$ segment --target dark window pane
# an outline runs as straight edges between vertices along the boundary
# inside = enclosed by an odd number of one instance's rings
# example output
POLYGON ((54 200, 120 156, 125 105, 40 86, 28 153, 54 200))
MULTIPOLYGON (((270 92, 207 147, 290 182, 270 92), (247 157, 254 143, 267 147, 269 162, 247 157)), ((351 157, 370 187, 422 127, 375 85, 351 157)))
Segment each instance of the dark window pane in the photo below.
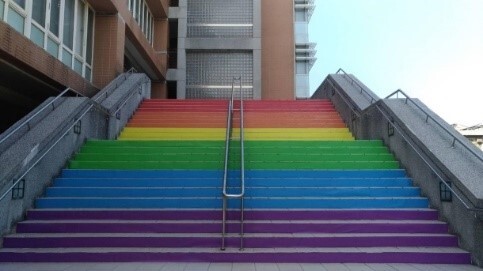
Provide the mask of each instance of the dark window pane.
POLYGON ((45 27, 46 4, 46 0, 34 0, 32 5, 32 19, 36 21, 38 23, 43 27, 45 27))
POLYGON ((50 30, 54 35, 58 37, 59 35, 59 28, 60 8, 60 0, 53 0, 51 1, 50 12, 50 30))
POLYGON ((73 45, 74 25, 75 0, 66 0, 65 2, 64 17, 63 38, 63 43, 72 50, 73 45))
POLYGON ((92 64, 92 49, 93 35, 94 15, 92 10, 90 8, 88 11, 88 24, 87 35, 86 54, 86 59, 87 63, 92 64))
POLYGON ((14 0, 15 4, 16 3, 21 7, 25 9, 25 2, 27 1, 23 0, 14 0))

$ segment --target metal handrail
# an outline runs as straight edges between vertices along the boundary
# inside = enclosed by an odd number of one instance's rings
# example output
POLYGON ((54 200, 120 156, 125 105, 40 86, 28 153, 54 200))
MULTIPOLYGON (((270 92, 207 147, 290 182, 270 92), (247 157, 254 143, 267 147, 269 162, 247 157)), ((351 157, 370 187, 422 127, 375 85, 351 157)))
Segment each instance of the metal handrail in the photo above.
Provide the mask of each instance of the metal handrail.
POLYGON ((28 123, 32 120, 49 107, 51 106, 55 109, 54 103, 72 89, 66 88, 65 90, 61 92, 61 93, 48 103, 39 110, 33 115, 24 121, 14 129, 7 134, 6 136, 1 139, 0 140, 0 145, 4 142, 19 130, 25 126, 30 124, 28 123))
POLYGON ((225 250, 225 244, 227 212, 227 199, 240 199, 240 250, 243 250, 244 244, 243 245, 244 233, 244 204, 245 184, 244 161, 244 121, 243 98, 242 82, 241 77, 233 78, 231 96, 228 107, 227 126, 226 134, 224 167, 223 184, 223 191, 222 226, 222 239, 221 250, 225 250), (227 189, 228 168, 229 158, 230 142, 233 126, 234 98, 235 82, 239 80, 240 100, 240 141, 240 194, 228 194, 227 189))
POLYGON ((389 95, 385 98, 383 99, 388 99, 395 95, 399 95, 400 92, 405 98, 405 102, 407 105, 408 101, 409 101, 426 115, 425 120, 426 123, 428 123, 428 120, 432 120, 435 123, 447 133, 451 136, 453 137, 453 139, 451 147, 455 147, 455 143, 457 142, 461 145, 468 151, 481 161, 483 161, 483 155, 480 153, 478 153, 474 150, 467 146, 464 142, 453 135, 453 133, 437 120, 430 115, 426 110, 419 105, 411 98, 405 93, 401 90, 399 89, 389 95))
POLYGON ((462 199, 456 191, 452 187, 438 172, 431 164, 411 141, 405 136, 403 131, 399 127, 395 125, 393 120, 382 110, 378 104, 374 104, 378 110, 384 117, 387 121, 391 123, 394 128, 400 135, 412 148, 416 153, 431 170, 437 177, 456 197, 464 206, 467 210, 475 212, 483 212, 483 208, 476 207, 472 207, 462 199))
POLYGON ((91 108, 95 106, 91 104, 81 115, 80 117, 76 118, 71 126, 52 144, 50 146, 29 168, 23 172, 23 174, 19 177, 17 179, 8 189, 4 192, 0 198, 1 202, 13 189, 37 164, 59 143, 70 131, 91 109, 91 108))
POLYGON ((358 117, 360 117, 361 114, 354 108, 355 106, 347 100, 347 99, 344 94, 343 96, 342 94, 338 89, 338 88, 334 86, 334 85, 330 80, 326 79, 325 81, 329 83, 334 90, 334 91, 338 93, 338 94, 342 99, 348 106, 352 112, 353 113, 358 117))
MULTIPOLYGON (((100 110, 103 113, 114 118, 115 114, 111 114, 108 110, 97 102, 97 101, 85 96, 82 94, 70 88, 66 88, 65 90, 45 106, 34 115, 27 119, 14 130, 7 135, 0 143, 3 142, 21 127, 25 125, 42 111, 46 108, 53 104, 54 101, 61 97, 66 93, 70 91, 87 98, 92 103, 73 123, 55 142, 51 144, 45 152, 26 170, 22 174, 0 197, 0 202, 4 199, 23 178, 44 158, 67 134, 93 107, 100 110)), ((116 111, 116 113, 127 104, 127 101, 133 96, 130 95, 126 98, 125 98, 122 104, 116 111)), ((127 73, 132 73, 133 68, 127 73)))
POLYGON ((370 97, 370 103, 372 104, 378 100, 374 98, 372 94, 367 91, 360 83, 356 81, 351 77, 350 78, 349 74, 345 72, 342 68, 339 68, 336 74, 340 74, 343 73, 342 76, 347 80, 349 79, 346 77, 349 77, 351 85, 354 85, 354 83, 359 87, 361 95, 364 92, 366 95, 370 97))
POLYGON ((120 84, 119 79, 123 78, 123 83, 127 78, 128 76, 136 72, 136 69, 134 68, 130 68, 129 70, 123 73, 113 80, 106 86, 103 88, 106 90, 105 92, 101 94, 102 91, 98 94, 94 96, 98 96, 93 100, 98 101, 103 95, 105 99, 106 98, 111 94, 113 90, 117 89, 117 88, 120 84))
MULTIPOLYGON (((395 129, 400 135, 412 148, 415 152, 444 185, 450 190, 463 205, 467 210, 478 213, 483 212, 483 208, 475 207, 471 207, 452 187, 438 172, 432 165, 408 138, 404 134, 404 133, 399 127, 395 125, 393 120, 380 107, 376 102, 375 106, 388 122, 392 123, 392 125, 395 129)), ((449 131, 433 118, 430 115, 429 117, 427 112, 417 104, 407 95, 403 91, 399 90, 384 98, 387 99, 398 93, 402 93, 406 98, 406 102, 409 100, 427 115, 426 122, 429 118, 434 121, 449 133, 449 131)), ((360 117, 360 113, 355 110, 352 105, 341 93, 334 85, 331 81, 326 79, 326 80, 338 94, 347 105, 353 113, 354 113, 360 117)), ((471 148, 467 150, 472 151, 471 148)), ((462 145, 466 147, 463 143, 462 145)))
POLYGON ((87 98, 90 103, 102 112, 108 115, 112 116, 110 112, 97 102, 97 100, 99 97, 95 100, 90 98, 79 92, 69 87, 65 89, 58 95, 34 114, 25 120, 1 139, 0 140, 0 145, 8 139, 18 131, 25 126, 29 126, 30 121, 31 121, 39 115, 45 110, 51 106, 55 109, 54 105, 56 101, 63 97, 66 93, 71 92, 72 92, 78 96, 82 97, 87 98))

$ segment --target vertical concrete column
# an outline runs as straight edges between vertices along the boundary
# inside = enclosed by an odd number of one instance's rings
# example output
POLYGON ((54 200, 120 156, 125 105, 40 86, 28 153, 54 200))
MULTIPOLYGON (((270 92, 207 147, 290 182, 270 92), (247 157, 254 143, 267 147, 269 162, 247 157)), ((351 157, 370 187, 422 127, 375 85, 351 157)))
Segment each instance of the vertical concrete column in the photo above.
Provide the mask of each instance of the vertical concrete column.
POLYGON ((262 99, 286 99, 291 100, 295 99, 295 81, 294 77, 295 71, 295 57, 294 34, 294 20, 293 16, 294 10, 294 1, 266 0, 262 0, 262 90, 262 99))
POLYGON ((178 70, 177 75, 177 99, 186 99, 186 50, 187 26, 187 22, 188 0, 179 0, 179 7, 178 30, 178 40, 177 65, 178 63, 177 70, 178 70))
POLYGON ((156 53, 165 53, 168 47, 169 28, 168 19, 166 18, 160 19, 162 18, 158 18, 154 20, 154 39, 153 46, 156 53))
POLYGON ((117 13, 116 15, 96 15, 94 51, 93 76, 93 84, 99 88, 104 87, 121 73, 123 72, 124 66, 125 29, 125 23, 117 13))
POLYGON ((262 50, 261 52, 262 44, 262 3, 261 5, 262 0, 253 0, 253 37, 256 43, 256 49, 253 50, 253 98, 257 100, 261 99, 262 95, 262 50))

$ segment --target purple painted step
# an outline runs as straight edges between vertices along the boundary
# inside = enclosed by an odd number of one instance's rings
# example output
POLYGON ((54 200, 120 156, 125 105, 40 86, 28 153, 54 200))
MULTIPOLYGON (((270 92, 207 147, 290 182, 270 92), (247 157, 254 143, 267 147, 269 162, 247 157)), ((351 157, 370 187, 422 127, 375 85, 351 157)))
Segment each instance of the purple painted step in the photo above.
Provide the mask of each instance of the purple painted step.
MULTIPOLYGON (((221 210, 137 210, 133 211, 129 210, 30 210, 27 214, 27 219, 32 220, 221 220, 221 210)), ((258 211, 246 210, 244 215, 246 220, 438 220, 438 215, 437 211, 429 209, 422 209, 420 210, 309 210, 305 211, 301 210, 264 210, 258 211)), ((239 219, 239 211, 228 211, 228 219, 239 219)))
POLYGON ((346 251, 336 248, 333 252, 329 251, 321 252, 309 252, 301 253, 296 251, 278 252, 264 252, 260 251, 248 252, 222 252, 214 250, 207 252, 157 252, 152 249, 145 251, 120 251, 108 252, 110 251, 71 252, 64 248, 62 252, 28 252, 23 250, 18 252, 0 252, 0 262, 232 262, 303 263, 410 263, 433 264, 470 264, 470 255, 459 250, 452 252, 429 251, 426 249, 423 251, 394 251, 389 248, 383 248, 386 250, 375 251, 371 252, 350 250, 346 251))
MULTIPOLYGON (((20 233, 221 233, 221 223, 218 221, 212 221, 183 223, 174 221, 168 222, 125 222, 121 221, 105 222, 57 222, 53 221, 41 222, 26 221, 17 224, 17 232, 20 233)), ((375 221, 359 221, 351 223, 339 222, 310 222, 306 223, 290 222, 254 222, 246 221, 245 226, 245 232, 250 233, 448 233, 448 228, 447 224, 439 222, 420 223, 418 222, 399 222, 389 223, 385 221, 373 222, 375 221)), ((227 226, 227 232, 239 233, 239 222, 230 221, 227 226)))
MULTIPOLYGON (((246 236, 244 240, 244 244, 246 248, 275 248, 306 247, 310 248, 325 247, 411 247, 415 246, 434 247, 446 247, 457 246, 457 237, 449 235, 429 235, 399 236, 397 234, 382 236, 375 235, 357 236, 318 237, 276 236, 271 237, 259 236, 246 236)), ((120 236, 110 237, 106 236, 100 237, 87 236, 77 237, 20 237, 12 236, 4 239, 4 248, 55 248, 116 247, 168 247, 172 248, 195 247, 207 247, 216 248, 220 246, 220 236, 211 236, 205 237, 201 236, 179 237, 155 237, 151 236, 141 237, 120 236)), ((226 240, 226 247, 238 247, 240 242, 239 237, 228 237, 226 240)))

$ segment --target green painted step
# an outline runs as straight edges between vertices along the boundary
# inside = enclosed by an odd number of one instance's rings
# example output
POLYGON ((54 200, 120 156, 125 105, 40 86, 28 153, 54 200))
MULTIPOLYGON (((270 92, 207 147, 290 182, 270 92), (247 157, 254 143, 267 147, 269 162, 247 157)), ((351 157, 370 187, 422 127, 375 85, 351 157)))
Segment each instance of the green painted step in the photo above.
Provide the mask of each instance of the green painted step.
MULTIPOLYGON (((150 153, 142 154, 120 153, 109 154, 105 153, 80 153, 75 157, 75 161, 153 161, 221 161, 225 158, 223 152, 215 153, 166 153, 150 153)), ((254 153, 247 151, 245 155, 245 162, 255 161, 264 162, 287 161, 295 161, 299 162, 308 161, 395 161, 394 157, 390 153, 380 154, 328 154, 322 153, 306 155, 308 154, 295 154, 290 152, 277 154, 263 153, 254 153)), ((233 152, 231 156, 235 161, 238 156, 233 152)))
MULTIPOLYGON (((224 147, 225 141, 160 141, 152 140, 140 141, 132 140, 126 141, 104 140, 88 140, 84 146, 85 147, 95 146, 114 147, 189 147, 187 146, 195 147, 199 146, 206 147, 224 147)), ((288 143, 285 141, 245 141, 245 147, 272 147, 289 146, 294 148, 298 148, 302 147, 309 148, 325 147, 329 146, 334 147, 352 146, 357 147, 384 147, 382 140, 355 140, 353 141, 291 141, 288 143)), ((235 146, 239 145, 239 141, 231 141, 231 145, 235 146)))
MULTIPOLYGON (((335 154, 388 154, 388 149, 384 147, 365 147, 361 148, 357 147, 335 147, 313 148, 306 148, 302 147, 298 148, 293 148, 289 146, 281 146, 277 148, 271 147, 246 147, 245 151, 250 154, 262 154, 273 155, 289 153, 296 155, 335 154)), ((159 154, 163 153, 178 154, 199 154, 212 153, 214 154, 225 153, 225 147, 152 147, 97 147, 91 146, 80 149, 82 154, 120 154, 127 153, 135 155, 138 154, 159 154)), ((240 148, 237 146, 230 147, 230 153, 236 154, 240 152, 240 148)))
MULTIPOLYGON (((192 169, 221 170, 223 167, 223 161, 71 161, 70 166, 71 169, 192 169)), ((258 169, 288 169, 286 170, 295 169, 396 169, 400 167, 397 161, 313 161, 281 162, 267 162, 247 161, 245 164, 245 170, 258 169)), ((229 169, 238 169, 240 164, 234 161, 230 163, 229 169)))

